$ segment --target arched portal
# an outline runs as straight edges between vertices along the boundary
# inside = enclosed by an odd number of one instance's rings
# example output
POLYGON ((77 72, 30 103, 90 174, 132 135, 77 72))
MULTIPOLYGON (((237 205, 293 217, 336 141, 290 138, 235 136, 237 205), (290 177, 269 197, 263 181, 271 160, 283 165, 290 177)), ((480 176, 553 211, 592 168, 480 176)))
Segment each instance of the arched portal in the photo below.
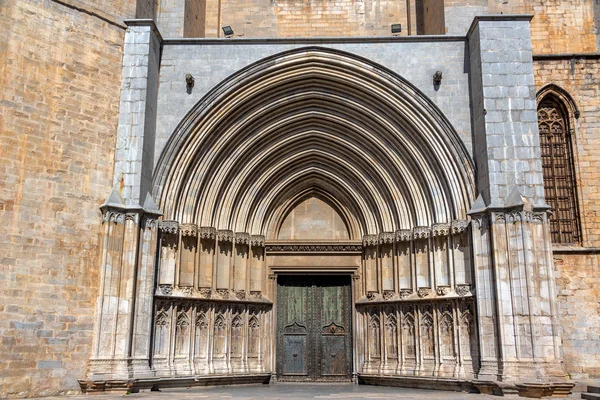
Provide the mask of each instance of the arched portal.
POLYGON ((350 54, 319 48, 306 48, 282 53, 252 65, 224 81, 194 107, 175 130, 157 164, 152 190, 164 215, 160 225, 155 333, 165 347, 153 349, 153 367, 158 375, 187 374, 271 373, 288 380, 345 380, 357 374, 448 376, 473 376, 478 361, 474 327, 460 325, 475 313, 470 291, 472 262, 466 215, 475 196, 474 165, 461 140, 440 110, 411 84, 387 69, 350 54), (176 336, 181 332, 191 337, 168 339, 168 332, 176 336), (176 329, 165 329, 170 314, 176 329), (172 296, 193 299, 184 304, 172 296), (273 303, 279 303, 277 316, 273 311, 273 303), (198 321, 194 329, 188 321, 198 321))

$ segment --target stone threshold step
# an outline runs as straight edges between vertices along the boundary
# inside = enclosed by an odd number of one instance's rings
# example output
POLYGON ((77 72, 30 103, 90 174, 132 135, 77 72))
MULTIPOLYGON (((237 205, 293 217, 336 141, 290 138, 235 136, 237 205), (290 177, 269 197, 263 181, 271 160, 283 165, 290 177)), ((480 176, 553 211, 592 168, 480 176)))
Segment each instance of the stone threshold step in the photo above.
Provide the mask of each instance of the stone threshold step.
POLYGON ((582 399, 589 400, 600 400, 600 394, 596 393, 582 393, 581 396, 582 399))

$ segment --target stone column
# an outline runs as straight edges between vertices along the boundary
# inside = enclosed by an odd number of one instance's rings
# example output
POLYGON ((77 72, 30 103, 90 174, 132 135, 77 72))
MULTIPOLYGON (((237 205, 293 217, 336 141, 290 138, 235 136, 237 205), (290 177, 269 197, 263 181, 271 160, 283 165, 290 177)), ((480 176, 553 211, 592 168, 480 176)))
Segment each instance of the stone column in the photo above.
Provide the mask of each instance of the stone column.
POLYGON ((144 207, 126 206, 116 186, 101 208, 105 227, 101 269, 101 286, 97 304, 97 317, 94 329, 94 345, 86 379, 80 381, 82 387, 93 386, 95 381, 102 381, 108 379, 124 382, 136 373, 141 377, 150 375, 150 337, 147 333, 151 330, 155 251, 156 247, 156 220, 160 213, 148 194, 144 207))
POLYGON ((480 194, 470 213, 475 222, 473 236, 482 364, 481 378, 493 380, 526 381, 542 377, 549 379, 563 378, 565 374, 561 359, 554 293, 553 264, 544 191, 538 132, 529 16, 477 16, 468 34, 471 69, 471 92, 473 108, 474 152, 478 171, 477 182, 480 194))
POLYGON ((154 161, 154 149, 161 38, 152 20, 127 20, 128 29, 125 34, 120 105, 116 144, 114 176, 114 189, 101 207, 105 224, 103 254, 101 268, 101 286, 97 304, 97 317, 94 329, 94 346, 86 379, 80 381, 83 389, 97 385, 99 381, 110 379, 113 386, 125 385, 129 379, 149 376, 150 335, 151 331, 155 252, 157 247, 157 218, 161 213, 149 194, 154 161))

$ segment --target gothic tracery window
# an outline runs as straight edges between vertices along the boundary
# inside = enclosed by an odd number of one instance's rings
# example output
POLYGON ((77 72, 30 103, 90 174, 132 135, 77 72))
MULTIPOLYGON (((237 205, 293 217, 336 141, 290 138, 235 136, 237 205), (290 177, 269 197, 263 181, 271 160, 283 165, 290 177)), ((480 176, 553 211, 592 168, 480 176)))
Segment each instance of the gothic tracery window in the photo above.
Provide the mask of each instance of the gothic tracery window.
POLYGON ((538 107, 538 120, 543 171, 544 186, 547 203, 551 206, 552 213, 550 219, 552 242, 565 244, 581 242, 580 227, 577 209, 576 192, 572 141, 568 114, 562 104, 551 96, 547 96, 540 103, 538 107))

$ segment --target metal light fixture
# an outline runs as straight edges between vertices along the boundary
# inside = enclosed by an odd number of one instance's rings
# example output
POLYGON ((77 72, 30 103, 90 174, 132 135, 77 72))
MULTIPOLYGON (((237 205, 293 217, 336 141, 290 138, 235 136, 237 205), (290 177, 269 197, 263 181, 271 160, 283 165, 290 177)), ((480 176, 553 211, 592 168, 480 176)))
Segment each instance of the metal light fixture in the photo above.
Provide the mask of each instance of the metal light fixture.
POLYGON ((401 33, 401 24, 392 24, 391 26, 391 30, 392 34, 397 34, 401 33))
POLYGON ((193 88, 195 83, 195 81, 194 77, 190 74, 189 73, 185 75, 186 85, 189 88, 193 88))
POLYGON ((223 32, 225 36, 226 37, 230 37, 234 35, 234 32, 231 26, 225 26, 223 27, 222 28, 223 32))

